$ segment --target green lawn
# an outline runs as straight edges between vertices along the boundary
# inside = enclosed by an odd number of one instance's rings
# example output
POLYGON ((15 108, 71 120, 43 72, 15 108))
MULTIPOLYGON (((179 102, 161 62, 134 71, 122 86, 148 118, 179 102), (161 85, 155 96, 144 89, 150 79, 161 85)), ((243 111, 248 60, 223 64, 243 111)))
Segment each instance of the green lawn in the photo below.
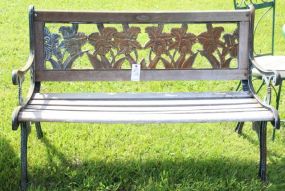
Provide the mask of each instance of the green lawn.
MULTIPOLYGON (((200 124, 120 125, 84 124, 42 123, 45 138, 41 141, 36 138, 34 126, 29 137, 28 150, 30 190, 117 190, 121 191, 134 190, 267 190, 285 190, 285 134, 284 127, 277 133, 276 142, 270 141, 272 126, 268 127, 268 171, 269 179, 268 184, 262 184, 257 177, 259 154, 259 148, 256 134, 251 129, 251 124, 246 124, 244 135, 238 136, 234 131, 235 123, 200 124)), ((0 191, 18 190, 20 175, 19 144, 20 131, 11 131, 11 114, 17 103, 17 87, 11 85, 11 71, 24 65, 28 54, 28 24, 27 11, 28 5, 32 4, 41 9, 116 10, 186 10, 233 9, 232 0, 206 0, 202 1, 194 0, 162 0, 146 0, 142 1, 126 0, 86 0, 76 4, 74 1, 62 0, 36 1, 20 0, 0 1, 0 129, 0 191)), ((215 81, 206 83, 201 82, 165 82, 123 83, 119 82, 89 83, 65 83, 57 84, 47 83, 43 84, 43 91, 62 91, 63 85, 68 92, 81 91, 102 91, 106 92, 125 91, 133 91, 137 92, 152 91, 156 92, 165 91, 206 91, 210 87, 214 90, 234 90, 237 82, 228 83, 215 81)), ((285 50, 285 40, 281 35, 281 27, 285 20, 285 1, 278 0, 277 8, 276 54, 282 54, 285 50)), ((265 34, 257 36, 256 42, 260 44, 259 48, 266 48, 266 44, 270 44, 270 39, 268 35, 269 29, 265 27, 261 30, 265 34)), ((281 116, 285 118, 285 97, 283 94, 281 104, 281 116)), ((270 25, 266 21, 263 26, 270 25)))

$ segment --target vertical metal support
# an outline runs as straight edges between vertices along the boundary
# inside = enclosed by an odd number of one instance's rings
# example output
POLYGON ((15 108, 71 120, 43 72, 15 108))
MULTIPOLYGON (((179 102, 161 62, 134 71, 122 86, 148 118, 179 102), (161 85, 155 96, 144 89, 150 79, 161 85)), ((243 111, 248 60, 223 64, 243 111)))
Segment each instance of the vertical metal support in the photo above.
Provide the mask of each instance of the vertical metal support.
POLYGON ((35 122, 36 131, 37 135, 38 140, 39 139, 43 138, 43 132, 41 127, 41 123, 39 122, 35 122))
MULTIPOLYGON (((276 97, 276 110, 278 111, 279 110, 280 100, 282 88, 282 80, 279 85, 278 90, 276 97)), ((276 133, 276 128, 273 129, 272 139, 274 142, 276 133)))
POLYGON ((275 19, 276 15, 276 0, 273 0, 273 13, 271 14, 273 14, 272 18, 273 16, 272 27, 272 55, 274 55, 275 47, 275 27, 276 17, 275 19))
POLYGON ((27 150, 28 132, 28 122, 22 122, 21 125, 21 191, 25 191, 27 190, 28 182, 27 165, 27 150))
POLYGON ((243 126, 244 126, 244 122, 238 122, 237 127, 236 125, 235 132, 237 132, 240 136, 242 134, 243 126))
POLYGON ((260 151, 260 155, 259 172, 259 176, 262 181, 265 182, 267 179, 266 173, 267 169, 267 153, 266 136, 267 132, 266 131, 267 122, 261 122, 259 134, 259 139, 260 151))

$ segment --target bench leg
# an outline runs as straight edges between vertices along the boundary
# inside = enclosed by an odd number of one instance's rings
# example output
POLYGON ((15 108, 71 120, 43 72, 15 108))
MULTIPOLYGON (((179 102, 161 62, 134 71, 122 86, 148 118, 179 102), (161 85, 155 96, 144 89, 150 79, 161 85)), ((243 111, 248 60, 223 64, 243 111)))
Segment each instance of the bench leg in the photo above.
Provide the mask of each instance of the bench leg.
POLYGON ((242 134, 242 130, 244 125, 244 122, 238 122, 237 127, 236 125, 235 132, 237 132, 238 134, 242 134))
POLYGON ((43 132, 41 127, 41 123, 39 122, 35 122, 36 131, 37 135, 38 140, 39 139, 43 138, 43 132))
POLYGON ((27 144, 28 138, 29 124, 28 122, 24 122, 22 123, 21 124, 21 191, 23 191, 27 190, 28 179, 27 178, 27 144))
POLYGON ((260 126, 259 132, 259 136, 260 152, 260 157, 259 172, 259 176, 262 181, 265 182, 267 178, 266 175, 267 166, 266 162, 267 158, 267 154, 266 137, 266 130, 267 122, 262 122, 260 126))

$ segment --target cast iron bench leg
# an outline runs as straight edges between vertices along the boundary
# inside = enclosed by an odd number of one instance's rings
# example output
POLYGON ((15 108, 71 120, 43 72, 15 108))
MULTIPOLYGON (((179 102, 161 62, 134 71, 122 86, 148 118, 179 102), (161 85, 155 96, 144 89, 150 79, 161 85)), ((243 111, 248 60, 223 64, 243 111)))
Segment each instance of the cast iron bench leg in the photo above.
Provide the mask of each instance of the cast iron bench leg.
POLYGON ((235 132, 237 132, 238 134, 242 134, 242 130, 244 125, 244 122, 238 122, 237 127, 236 125, 235 132))
POLYGON ((37 135, 38 140, 39 139, 43 138, 43 132, 41 127, 41 123, 39 122, 35 122, 36 131, 37 135))
POLYGON ((259 136, 260 150, 260 157, 259 172, 259 176, 263 182, 265 182, 267 178, 266 175, 267 165, 266 167, 267 154, 266 137, 266 130, 267 122, 262 122, 260 126, 259 136))
POLYGON ((27 182, 28 184, 27 175, 27 148, 28 130, 28 122, 25 122, 21 123, 21 189, 22 191, 26 191, 27 189, 27 182))

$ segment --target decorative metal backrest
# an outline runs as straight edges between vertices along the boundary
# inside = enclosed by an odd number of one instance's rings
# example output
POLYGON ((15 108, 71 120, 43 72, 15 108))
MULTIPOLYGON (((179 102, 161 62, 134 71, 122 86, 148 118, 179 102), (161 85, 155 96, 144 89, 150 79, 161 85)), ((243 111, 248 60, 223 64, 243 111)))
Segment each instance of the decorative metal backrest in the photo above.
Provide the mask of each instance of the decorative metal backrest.
POLYGON ((131 69, 135 64, 139 64, 142 70, 140 80, 147 80, 215 79, 246 79, 248 66, 248 47, 250 11, 243 11, 210 12, 170 13, 124 13, 80 12, 57 12, 39 11, 35 12, 35 30, 36 36, 35 40, 36 52, 36 80, 40 81, 67 80, 130 80, 131 69))
POLYGON ((268 55, 272 55, 274 54, 274 50, 275 28, 275 14, 276 10, 275 6, 276 4, 276 0, 234 0, 234 3, 235 9, 247 9, 249 4, 251 4, 254 6, 256 10, 256 14, 257 18, 255 24, 254 35, 258 38, 263 39, 265 36, 270 35, 272 37, 270 46, 264 47, 264 42, 263 40, 254 42, 254 48, 255 52, 254 52, 256 56, 268 55), (270 26, 270 33, 264 33, 264 31, 268 31, 268 26, 270 26), (271 21, 272 25, 268 25, 271 21), (270 16, 271 13, 271 18, 266 16, 270 16))

